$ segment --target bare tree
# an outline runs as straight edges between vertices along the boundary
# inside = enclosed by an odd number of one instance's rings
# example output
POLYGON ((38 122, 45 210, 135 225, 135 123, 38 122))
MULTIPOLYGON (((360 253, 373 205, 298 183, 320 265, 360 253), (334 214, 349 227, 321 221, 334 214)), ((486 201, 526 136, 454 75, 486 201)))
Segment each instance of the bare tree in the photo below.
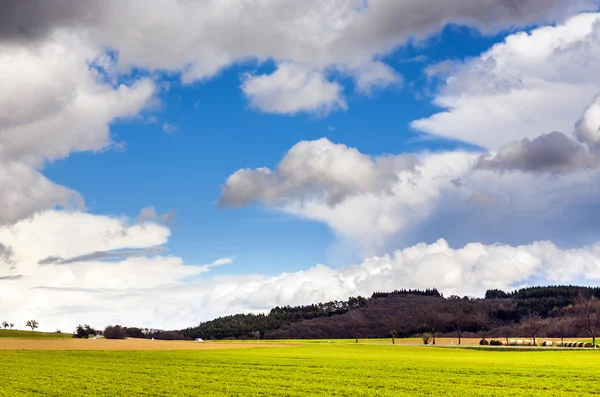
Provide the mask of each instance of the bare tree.
POLYGON ((485 339, 487 332, 494 328, 497 321, 497 318, 492 314, 492 309, 488 303, 484 301, 479 306, 478 310, 474 314, 474 319, 481 333, 481 340, 485 339))
POLYGON ((541 329, 543 329, 546 325, 546 324, 543 320, 539 315, 540 314, 535 313, 530 315, 527 324, 527 329, 532 336, 534 345, 536 345, 536 336, 538 336, 541 329))
POLYGON ((36 320, 29 320, 26 322, 26 326, 32 329, 32 331, 39 327, 39 322, 36 320))
POLYGON ((14 323, 10 323, 9 326, 11 330, 14 328, 14 323))
POLYGON ((347 317, 350 321, 350 325, 352 333, 355 339, 355 343, 358 343, 359 333, 361 322, 364 318, 364 316, 362 312, 358 309, 353 309, 346 314, 347 317))
POLYGON ((397 338, 399 330, 400 330, 401 323, 400 319, 396 313, 391 313, 393 314, 386 315, 384 319, 388 332, 389 332, 392 339, 392 344, 395 344, 395 338, 397 338))
POLYGON ((451 324, 457 334, 458 340, 458 344, 461 344, 462 335, 466 326, 467 326, 470 320, 472 320, 472 309, 468 302, 459 298, 454 300, 450 310, 451 320, 451 324))
POLYGON ((436 310, 431 308, 427 308, 425 312, 424 320, 425 320, 424 324, 425 326, 431 334, 432 338, 432 344, 435 345, 436 343, 436 338, 435 336, 437 332, 447 324, 447 317, 441 312, 436 311, 436 310))
POLYGON ((590 334, 592 338, 592 344, 596 346, 596 336, 600 328, 600 301, 594 296, 580 292, 576 301, 576 310, 580 315, 582 324, 590 334))
POLYGON ((569 336, 573 336, 575 333, 572 319, 567 317, 559 317, 553 319, 550 329, 551 336, 557 337, 561 339, 561 343, 564 343, 564 338, 569 336))

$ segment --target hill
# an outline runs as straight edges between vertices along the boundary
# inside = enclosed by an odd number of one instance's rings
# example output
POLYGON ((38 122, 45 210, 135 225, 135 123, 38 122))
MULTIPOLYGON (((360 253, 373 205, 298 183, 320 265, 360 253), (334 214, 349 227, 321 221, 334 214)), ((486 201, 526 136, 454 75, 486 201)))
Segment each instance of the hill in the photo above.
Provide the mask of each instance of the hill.
POLYGON ((68 333, 54 333, 36 332, 21 330, 10 330, 0 329, 0 338, 17 338, 21 339, 25 338, 30 339, 55 339, 72 338, 72 335, 68 333))
POLYGON ((600 298, 600 288, 569 286, 529 287, 508 293, 500 290, 488 290, 484 298, 450 296, 446 298, 435 289, 423 291, 413 290, 404 290, 389 292, 376 292, 370 298, 352 297, 345 301, 336 301, 296 307, 276 307, 267 314, 241 314, 223 317, 201 323, 197 326, 180 331, 186 338, 221 339, 292 339, 405 337, 429 333, 480 336, 488 335, 505 336, 529 335, 541 332, 547 336, 561 337, 566 334, 570 336, 585 335, 578 317, 572 309, 579 294, 583 293, 600 298))

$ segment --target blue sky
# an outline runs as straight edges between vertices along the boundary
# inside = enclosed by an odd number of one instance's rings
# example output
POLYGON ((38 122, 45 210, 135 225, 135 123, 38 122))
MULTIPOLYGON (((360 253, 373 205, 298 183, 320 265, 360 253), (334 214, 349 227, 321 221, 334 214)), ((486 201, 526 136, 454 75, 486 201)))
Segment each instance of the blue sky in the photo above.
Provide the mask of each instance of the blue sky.
POLYGON ((295 142, 325 138, 354 147, 369 155, 473 147, 466 143, 441 139, 424 139, 409 127, 410 121, 436 113, 438 109, 429 102, 433 85, 422 72, 426 67, 447 60, 461 60, 477 55, 506 36, 507 32, 487 36, 466 27, 448 26, 439 34, 423 43, 402 47, 382 59, 404 74, 406 81, 405 87, 378 91, 368 96, 353 93, 351 80, 344 81, 344 89, 347 93, 350 110, 324 115, 271 115, 251 110, 239 89, 242 74, 251 69, 260 74, 274 71, 274 64, 259 65, 247 64, 228 68, 209 81, 184 86, 175 75, 162 79, 170 88, 160 94, 160 107, 136 119, 115 122, 111 129, 117 141, 126 141, 127 147, 125 152, 81 153, 48 165, 44 173, 52 180, 75 189, 84 195, 90 212, 135 217, 141 208, 151 205, 160 213, 174 210, 178 214, 168 248, 189 263, 209 263, 213 258, 236 255, 236 263, 228 269, 215 269, 215 274, 221 271, 278 274, 281 270, 298 271, 310 264, 319 263, 341 266, 361 259, 357 253, 334 248, 335 237, 326 226, 258 206, 241 209, 219 209, 215 204, 220 194, 220 187, 230 174, 241 168, 274 167, 295 142), (177 127, 177 132, 166 133, 162 130, 164 121, 177 127))
POLYGON ((304 304, 399 288, 439 288, 443 293, 482 296, 488 288, 511 289, 534 284, 580 283, 596 285, 600 279, 600 248, 597 211, 600 180, 600 82, 595 65, 600 61, 600 4, 595 0, 552 1, 536 0, 475 2, 456 0, 451 8, 435 0, 301 0, 178 2, 66 1, 55 9, 33 13, 11 1, 6 7, 12 17, 0 27, 0 196, 0 276, 0 303, 18 323, 33 316, 48 328, 131 322, 139 326, 178 328, 223 314, 264 311, 275 305, 304 304))

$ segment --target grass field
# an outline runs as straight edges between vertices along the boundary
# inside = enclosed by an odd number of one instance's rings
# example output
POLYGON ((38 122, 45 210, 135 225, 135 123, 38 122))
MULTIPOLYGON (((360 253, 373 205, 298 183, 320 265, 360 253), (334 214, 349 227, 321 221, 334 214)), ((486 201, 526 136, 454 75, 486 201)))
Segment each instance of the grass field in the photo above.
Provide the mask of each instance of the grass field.
POLYGON ((0 338, 7 338, 30 339, 68 339, 72 338, 72 334, 66 333, 52 333, 36 332, 21 330, 12 330, 0 329, 0 338))
MULTIPOLYGON (((600 352, 592 350, 575 351, 571 350, 481 350, 450 348, 337 344, 311 344, 269 348, 209 349, 222 343, 206 343, 203 351, 42 351, 0 350, 0 396, 30 395, 35 396, 220 396, 225 395, 248 396, 302 396, 311 395, 334 396, 394 396, 403 395, 434 396, 575 396, 600 394, 600 383, 597 376, 600 352)), ((250 347, 249 343, 236 345, 250 347)))

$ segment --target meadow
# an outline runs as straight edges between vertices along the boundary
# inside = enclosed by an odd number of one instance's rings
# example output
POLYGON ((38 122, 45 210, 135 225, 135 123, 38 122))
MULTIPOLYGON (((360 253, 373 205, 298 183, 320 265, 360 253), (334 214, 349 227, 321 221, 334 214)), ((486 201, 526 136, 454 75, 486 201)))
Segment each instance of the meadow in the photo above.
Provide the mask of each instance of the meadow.
MULTIPOLYGON (((479 349, 334 343, 289 345, 285 347, 255 348, 258 344, 237 344, 241 348, 212 350, 211 346, 217 347, 221 343, 205 343, 203 350, 154 351, 142 350, 130 351, 0 350, 0 396, 121 396, 125 395, 148 396, 302 396, 311 395, 334 396, 396 396, 400 395, 441 396, 575 396, 600 394, 597 363, 600 358, 600 352, 593 350, 553 350, 479 349)), ((175 341, 185 350, 190 343, 175 341)), ((98 341, 83 341, 90 344, 98 341)))
POLYGON ((0 329, 0 338, 21 339, 72 339, 72 334, 68 333, 49 333, 41 332, 26 330, 12 330, 0 329))

